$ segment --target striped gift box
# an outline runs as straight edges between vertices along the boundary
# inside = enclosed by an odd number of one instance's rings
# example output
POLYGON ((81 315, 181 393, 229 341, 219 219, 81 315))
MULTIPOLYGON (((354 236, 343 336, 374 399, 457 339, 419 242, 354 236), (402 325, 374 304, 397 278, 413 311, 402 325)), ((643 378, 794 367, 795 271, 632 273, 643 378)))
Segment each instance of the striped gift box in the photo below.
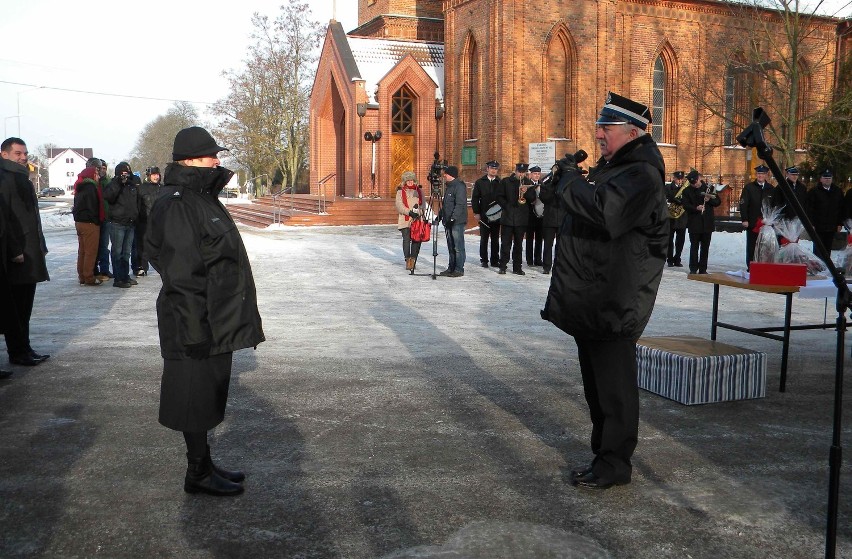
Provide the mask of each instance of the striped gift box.
POLYGON ((692 336, 642 337, 637 343, 638 383, 640 388, 687 405, 758 398, 766 397, 766 354, 692 336))

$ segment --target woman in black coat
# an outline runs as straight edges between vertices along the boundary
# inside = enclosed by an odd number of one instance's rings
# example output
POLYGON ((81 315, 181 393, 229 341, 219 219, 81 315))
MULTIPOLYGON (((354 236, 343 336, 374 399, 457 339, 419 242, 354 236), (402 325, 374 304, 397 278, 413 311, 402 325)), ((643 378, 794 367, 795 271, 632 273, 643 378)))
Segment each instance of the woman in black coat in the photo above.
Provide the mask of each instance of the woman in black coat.
POLYGON ((217 197, 234 173, 220 166, 216 153, 222 150, 204 128, 192 127, 180 131, 175 138, 173 157, 175 161, 166 168, 163 194, 155 203, 149 216, 145 248, 163 283, 157 302, 157 310, 161 352, 164 359, 159 420, 166 427, 183 432, 187 448, 188 465, 184 486, 185 492, 227 496, 242 493, 244 474, 218 468, 211 460, 206 434, 223 420, 228 394, 233 351, 256 346, 265 339, 257 307, 255 286, 245 248, 235 224, 217 197))

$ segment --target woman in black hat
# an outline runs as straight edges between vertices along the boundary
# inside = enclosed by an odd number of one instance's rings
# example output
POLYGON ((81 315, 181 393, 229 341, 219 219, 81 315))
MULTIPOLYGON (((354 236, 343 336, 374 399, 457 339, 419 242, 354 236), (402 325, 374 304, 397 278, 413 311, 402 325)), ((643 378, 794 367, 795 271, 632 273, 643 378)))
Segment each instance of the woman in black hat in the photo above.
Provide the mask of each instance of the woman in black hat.
POLYGON ((220 469, 211 460, 206 432, 223 421, 228 394, 233 351, 256 346, 265 339, 257 306, 255 287, 247 255, 235 223, 218 199, 218 194, 231 178, 234 172, 219 166, 218 152, 223 150, 203 128, 191 127, 180 131, 175 138, 172 163, 166 167, 163 192, 152 207, 145 247, 153 266, 162 277, 162 286, 157 302, 157 310, 161 352, 164 359, 159 416, 161 425, 183 432, 187 448, 187 467, 184 486, 186 492, 226 496, 242 494, 244 473, 220 469))

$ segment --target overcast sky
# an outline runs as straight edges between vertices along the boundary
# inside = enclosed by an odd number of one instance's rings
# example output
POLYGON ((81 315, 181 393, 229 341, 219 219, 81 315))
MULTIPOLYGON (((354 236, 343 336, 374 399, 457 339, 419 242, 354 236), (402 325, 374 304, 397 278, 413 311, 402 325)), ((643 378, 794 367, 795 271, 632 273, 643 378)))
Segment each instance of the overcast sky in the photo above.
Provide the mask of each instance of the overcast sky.
MULTIPOLYGON (((21 135, 33 153, 40 144, 51 143, 64 147, 90 147, 113 166, 129 155, 143 126, 172 107, 174 100, 194 101, 202 120, 206 119, 207 104, 227 96, 227 84, 222 75, 223 70, 238 68, 246 54, 254 11, 275 18, 280 2, 207 0, 201 1, 149 0, 142 2, 95 0, 74 3, 63 0, 30 0, 14 3, 14 9, 3 10, 0 26, 3 48, 0 57, 0 115, 3 119, 4 137, 21 135), (97 93, 165 99, 157 100, 101 95, 97 93)), ((336 0, 337 18, 347 32, 357 26, 357 0, 336 0)), ((308 0, 313 19, 324 23, 332 18, 333 0, 308 0)), ((849 15, 849 0, 831 0, 831 6, 844 6, 843 15, 849 15)))

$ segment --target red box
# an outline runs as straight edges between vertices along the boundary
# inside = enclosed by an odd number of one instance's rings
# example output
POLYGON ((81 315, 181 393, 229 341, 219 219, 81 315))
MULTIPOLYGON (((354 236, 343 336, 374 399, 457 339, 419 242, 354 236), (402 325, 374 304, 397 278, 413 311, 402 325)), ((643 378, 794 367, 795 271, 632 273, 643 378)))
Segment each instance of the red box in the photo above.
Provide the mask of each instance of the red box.
POLYGON ((752 262, 750 265, 750 271, 749 284, 773 285, 794 286, 806 286, 807 267, 803 264, 792 264, 770 263, 752 262))

